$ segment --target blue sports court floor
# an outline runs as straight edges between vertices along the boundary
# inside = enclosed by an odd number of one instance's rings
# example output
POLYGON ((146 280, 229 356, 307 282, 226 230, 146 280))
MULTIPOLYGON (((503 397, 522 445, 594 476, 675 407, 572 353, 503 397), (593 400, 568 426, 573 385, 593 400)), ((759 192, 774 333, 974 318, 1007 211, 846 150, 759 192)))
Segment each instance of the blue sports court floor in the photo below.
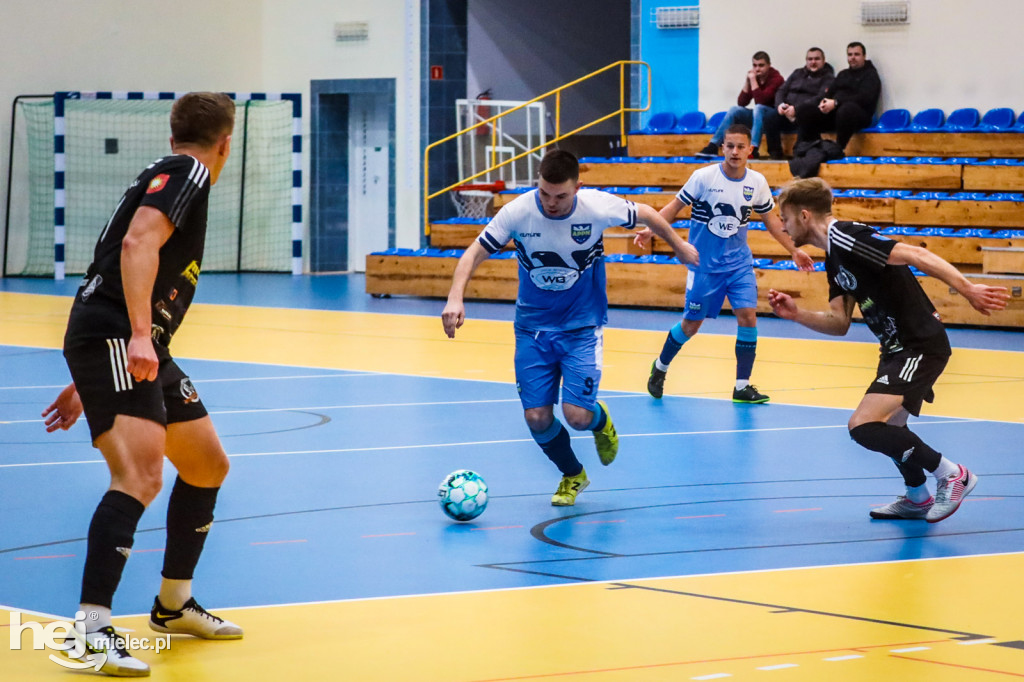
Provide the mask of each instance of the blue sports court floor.
MULTIPOLYGON (((979 680, 1024 677, 1023 598, 1016 582, 1024 566, 1023 409, 1024 356, 1018 332, 953 330, 954 358, 937 388, 938 401, 910 425, 930 444, 980 474, 979 486, 957 514, 941 523, 870 521, 867 512, 903 490, 892 464, 850 442, 845 423, 873 373, 877 349, 861 324, 843 341, 813 338, 794 324, 763 318, 755 382, 774 399, 766 406, 739 406, 730 402, 734 319, 711 321, 674 364, 663 402, 644 392, 647 370, 675 313, 613 310, 607 334, 602 390, 622 439, 618 461, 606 469, 598 464, 589 432, 572 441, 592 480, 573 509, 549 506, 559 476, 526 432, 512 378, 510 305, 470 304, 467 324, 451 342, 440 329, 441 300, 372 299, 361 292, 361 277, 203 276, 199 299, 172 348, 213 417, 233 464, 196 579, 197 598, 247 628, 242 642, 175 641, 168 652, 140 654, 163 679, 237 679, 482 680, 896 679, 979 680), (452 524, 439 512, 435 490, 446 472, 471 467, 486 478, 492 495, 488 510, 471 524, 452 524)), ((45 434, 39 414, 69 378, 58 348, 74 283, 0 279, 0 630, 8 630, 6 611, 41 620, 68 619, 76 608, 89 517, 110 479, 83 423, 66 433, 45 434)), ((165 492, 146 513, 114 605, 117 624, 143 636, 162 561, 165 492)), ((0 647, 4 679, 69 679, 42 651, 0 647)))

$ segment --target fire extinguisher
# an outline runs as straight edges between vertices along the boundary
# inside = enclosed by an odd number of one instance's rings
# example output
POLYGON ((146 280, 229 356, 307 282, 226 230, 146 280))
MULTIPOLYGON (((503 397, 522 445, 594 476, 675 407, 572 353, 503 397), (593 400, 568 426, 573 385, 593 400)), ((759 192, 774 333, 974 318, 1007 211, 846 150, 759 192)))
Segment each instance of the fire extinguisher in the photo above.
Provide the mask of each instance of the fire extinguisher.
MULTIPOLYGON (((478 117, 478 121, 488 119, 491 115, 491 108, 488 106, 478 106, 476 108, 476 116, 478 117)), ((490 88, 477 95, 476 100, 492 100, 492 91, 490 88)), ((488 135, 490 132, 490 125, 486 125, 476 128, 476 135, 488 135)))

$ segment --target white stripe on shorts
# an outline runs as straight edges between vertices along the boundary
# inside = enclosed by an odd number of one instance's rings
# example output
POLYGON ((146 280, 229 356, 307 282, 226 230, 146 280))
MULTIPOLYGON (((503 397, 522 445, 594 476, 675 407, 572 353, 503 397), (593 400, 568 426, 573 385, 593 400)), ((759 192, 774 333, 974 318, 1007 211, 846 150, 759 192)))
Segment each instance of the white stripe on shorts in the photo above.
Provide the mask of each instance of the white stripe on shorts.
POLYGON ((125 345, 123 339, 106 339, 108 345, 115 392, 119 392, 132 389, 132 377, 127 371, 126 367, 127 363, 127 357, 125 345))
POLYGON ((919 364, 924 355, 919 355, 912 358, 908 358, 899 374, 899 378, 906 382, 910 382, 919 365, 919 364))

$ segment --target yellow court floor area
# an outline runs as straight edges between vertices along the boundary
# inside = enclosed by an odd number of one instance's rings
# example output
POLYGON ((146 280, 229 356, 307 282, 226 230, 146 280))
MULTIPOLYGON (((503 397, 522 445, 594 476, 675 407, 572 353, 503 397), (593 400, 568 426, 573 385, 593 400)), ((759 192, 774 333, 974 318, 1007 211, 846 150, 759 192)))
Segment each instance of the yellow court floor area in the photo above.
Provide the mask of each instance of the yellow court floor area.
MULTIPOLYGON (((590 681, 755 680, 859 682, 879 680, 935 682, 1004 680, 1024 677, 1023 591, 992 588, 1013 583, 1024 570, 1024 554, 1009 555, 605 583, 228 610, 222 614, 247 628, 242 641, 210 642, 175 636, 167 652, 137 654, 152 666, 154 679, 182 682, 201 679, 278 680, 406 680, 419 682, 545 680, 590 681)), ((68 680, 72 674, 48 660, 45 651, 0 650, 4 680, 68 680)), ((136 637, 151 636, 144 616, 115 619, 116 625, 136 637)), ((30 633, 24 633, 25 649, 30 646, 30 633)))

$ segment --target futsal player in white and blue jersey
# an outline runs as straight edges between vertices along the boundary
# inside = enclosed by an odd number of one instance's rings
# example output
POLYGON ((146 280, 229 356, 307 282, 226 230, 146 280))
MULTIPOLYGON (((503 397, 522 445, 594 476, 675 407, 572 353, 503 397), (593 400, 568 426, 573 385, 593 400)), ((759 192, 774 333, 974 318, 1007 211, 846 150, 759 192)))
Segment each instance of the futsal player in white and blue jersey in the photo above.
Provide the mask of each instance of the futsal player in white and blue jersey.
POLYGON ((589 482, 585 469, 572 450, 569 432, 553 413, 561 390, 563 416, 571 429, 592 431, 601 464, 609 465, 617 455, 618 438, 605 403, 596 399, 602 372, 602 337, 607 318, 607 305, 602 232, 609 227, 633 228, 641 222, 670 245, 682 263, 697 263, 697 250, 682 240, 651 206, 636 204, 600 190, 580 189, 578 160, 570 153, 558 150, 547 153, 540 164, 538 188, 522 195, 501 209, 459 260, 442 318, 445 332, 452 339, 465 320, 464 293, 474 271, 482 262, 512 241, 517 251, 519 283, 515 317, 515 367, 517 386, 530 434, 563 475, 551 504, 570 507, 589 482))
MULTIPOLYGON (((813 270, 813 259, 798 249, 784 232, 779 217, 773 213, 774 203, 769 185, 762 174, 746 167, 751 152, 749 128, 738 123, 727 129, 723 144, 724 162, 696 170, 677 195, 660 213, 670 223, 685 205, 692 206, 688 241, 699 251, 699 265, 689 265, 684 319, 670 329, 660 356, 653 362, 647 388, 654 398, 662 398, 668 366, 685 343, 697 333, 705 318, 716 318, 727 296, 738 322, 735 350, 737 363, 733 401, 741 403, 765 403, 770 399, 750 383, 757 345, 756 311, 757 303, 757 286, 752 264, 752 253, 747 241, 748 222, 753 212, 759 214, 773 237, 785 247, 801 270, 813 270)), ((637 244, 644 244, 651 235, 644 229, 637 234, 637 244)))

